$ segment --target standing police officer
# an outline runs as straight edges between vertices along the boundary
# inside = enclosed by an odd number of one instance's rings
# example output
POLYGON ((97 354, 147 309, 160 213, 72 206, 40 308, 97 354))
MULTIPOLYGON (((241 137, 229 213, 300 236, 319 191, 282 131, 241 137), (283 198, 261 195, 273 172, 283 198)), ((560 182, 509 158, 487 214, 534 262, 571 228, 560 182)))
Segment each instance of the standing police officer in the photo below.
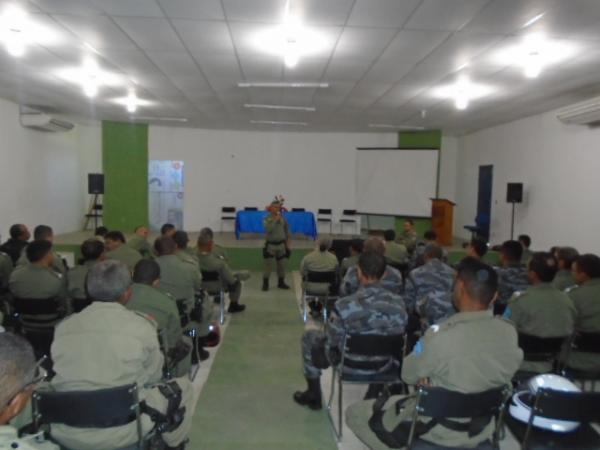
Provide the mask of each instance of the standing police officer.
POLYGON ((273 269, 273 260, 276 260, 278 280, 278 288, 283 289, 289 289, 289 287, 285 282, 285 259, 289 258, 290 248, 290 241, 291 235, 289 230, 289 226, 282 214, 280 201, 276 199, 271 204, 269 208, 270 215, 265 218, 264 225, 266 236, 265 246, 263 250, 265 265, 263 276, 263 282, 262 291, 268 291, 270 275, 273 269))

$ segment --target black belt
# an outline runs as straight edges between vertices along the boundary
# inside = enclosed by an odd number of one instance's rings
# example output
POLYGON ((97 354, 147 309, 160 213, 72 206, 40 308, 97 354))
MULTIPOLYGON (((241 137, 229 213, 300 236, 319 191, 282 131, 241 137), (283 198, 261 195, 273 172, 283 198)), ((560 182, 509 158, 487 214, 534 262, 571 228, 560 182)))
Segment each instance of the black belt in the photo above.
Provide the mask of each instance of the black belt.
POLYGON ((283 240, 280 240, 282 241, 266 241, 267 245, 280 245, 285 243, 287 241, 283 240))

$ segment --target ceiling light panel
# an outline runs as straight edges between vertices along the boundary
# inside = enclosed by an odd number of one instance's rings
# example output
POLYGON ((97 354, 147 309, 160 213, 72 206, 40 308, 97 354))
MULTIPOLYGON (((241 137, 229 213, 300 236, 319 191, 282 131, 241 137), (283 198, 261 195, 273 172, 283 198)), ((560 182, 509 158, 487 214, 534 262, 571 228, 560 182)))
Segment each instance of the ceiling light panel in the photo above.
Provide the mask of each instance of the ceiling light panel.
POLYGON ((243 107, 250 109, 263 109, 282 110, 297 111, 312 112, 316 111, 316 108, 311 106, 300 106, 280 105, 258 104, 252 104, 246 103, 243 107))

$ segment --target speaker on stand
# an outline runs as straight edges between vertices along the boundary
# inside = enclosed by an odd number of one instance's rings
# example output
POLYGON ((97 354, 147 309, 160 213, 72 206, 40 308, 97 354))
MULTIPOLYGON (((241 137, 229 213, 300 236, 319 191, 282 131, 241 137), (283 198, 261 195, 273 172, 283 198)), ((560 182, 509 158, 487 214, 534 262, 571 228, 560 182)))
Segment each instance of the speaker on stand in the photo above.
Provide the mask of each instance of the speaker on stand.
POLYGON ((510 235, 512 241, 514 238, 514 232, 515 210, 515 203, 522 203, 523 199, 523 183, 507 183, 507 203, 512 203, 511 227, 511 231, 510 235))
POLYGON ((99 220, 102 220, 103 214, 103 205, 100 201, 100 196, 104 194, 104 174, 96 174, 90 173, 88 176, 88 192, 91 196, 90 203, 85 219, 84 230, 86 230, 93 218, 94 229, 97 229, 99 224, 99 220))

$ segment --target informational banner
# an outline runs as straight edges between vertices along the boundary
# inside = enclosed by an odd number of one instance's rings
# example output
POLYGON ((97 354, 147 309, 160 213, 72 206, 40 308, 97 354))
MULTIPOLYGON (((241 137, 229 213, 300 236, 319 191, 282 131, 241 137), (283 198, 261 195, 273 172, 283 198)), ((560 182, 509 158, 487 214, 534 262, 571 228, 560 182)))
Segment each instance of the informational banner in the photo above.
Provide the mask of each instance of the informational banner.
POLYGON ((149 162, 148 179, 149 203, 150 226, 153 231, 158 231, 164 223, 171 223, 179 229, 183 229, 183 210, 184 188, 184 161, 172 161, 152 160, 149 162))

